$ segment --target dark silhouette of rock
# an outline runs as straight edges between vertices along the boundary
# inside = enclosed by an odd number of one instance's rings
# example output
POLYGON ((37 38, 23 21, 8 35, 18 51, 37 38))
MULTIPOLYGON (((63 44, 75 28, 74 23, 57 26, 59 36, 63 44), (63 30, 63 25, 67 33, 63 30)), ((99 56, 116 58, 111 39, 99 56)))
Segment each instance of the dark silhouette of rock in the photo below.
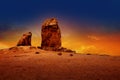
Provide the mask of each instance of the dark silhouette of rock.
POLYGON ((24 34, 23 35, 17 44, 17 46, 31 46, 31 40, 32 34, 33 33, 29 32, 24 34))
POLYGON ((75 53, 77 52, 75 51, 73 51, 73 50, 62 47, 60 48, 55 50, 55 51, 64 52, 75 53))
POLYGON ((70 54, 70 56, 73 56, 73 54, 70 54))
POLYGON ((43 23, 42 28, 41 34, 42 38, 41 48, 47 50, 55 50, 60 48, 61 46, 61 32, 59 26, 58 25, 58 21, 54 18, 50 18, 52 19, 48 19, 43 23))
POLYGON ((58 53, 59 56, 63 55, 61 54, 63 53, 58 53))
POLYGON ((35 54, 40 54, 40 52, 35 52, 35 54))

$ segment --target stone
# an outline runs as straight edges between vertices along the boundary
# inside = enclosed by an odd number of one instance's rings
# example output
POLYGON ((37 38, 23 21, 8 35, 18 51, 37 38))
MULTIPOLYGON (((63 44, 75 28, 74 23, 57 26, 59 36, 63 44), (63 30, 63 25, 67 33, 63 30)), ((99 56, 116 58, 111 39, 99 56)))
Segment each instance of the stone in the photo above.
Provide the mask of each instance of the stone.
POLYGON ((56 49, 56 51, 63 52, 75 53, 77 52, 75 51, 73 51, 73 50, 62 47, 58 49, 56 49))
POLYGON ((42 36, 41 48, 45 50, 52 50, 53 51, 60 48, 61 46, 61 33, 60 28, 59 28, 57 19, 53 18, 49 19, 45 20, 45 21, 42 26, 41 36, 42 36))
POLYGON ((17 44, 17 46, 31 46, 31 41, 32 33, 30 32, 26 32, 28 33, 23 34, 23 36, 22 36, 17 44))
POLYGON ((70 54, 70 56, 73 56, 73 54, 70 54))
POLYGON ((59 56, 63 55, 61 54, 63 53, 58 53, 59 56))

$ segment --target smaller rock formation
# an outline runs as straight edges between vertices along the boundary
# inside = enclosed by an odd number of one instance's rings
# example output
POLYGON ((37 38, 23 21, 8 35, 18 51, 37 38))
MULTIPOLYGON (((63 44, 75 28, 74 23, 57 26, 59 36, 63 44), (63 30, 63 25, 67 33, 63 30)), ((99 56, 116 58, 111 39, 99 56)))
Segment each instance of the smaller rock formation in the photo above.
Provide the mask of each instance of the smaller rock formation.
POLYGON ((32 33, 30 32, 28 32, 24 34, 23 35, 17 44, 17 46, 31 46, 31 41, 32 33))
POLYGON ((52 19, 48 19, 43 23, 42 28, 41 35, 42 37, 41 48, 47 50, 53 50, 53 51, 60 48, 61 46, 61 33, 60 29, 58 25, 58 21, 54 18, 50 18, 52 19))
POLYGON ((76 51, 73 51, 73 50, 62 47, 60 48, 55 50, 55 51, 62 52, 67 52, 72 53, 76 53, 76 51))

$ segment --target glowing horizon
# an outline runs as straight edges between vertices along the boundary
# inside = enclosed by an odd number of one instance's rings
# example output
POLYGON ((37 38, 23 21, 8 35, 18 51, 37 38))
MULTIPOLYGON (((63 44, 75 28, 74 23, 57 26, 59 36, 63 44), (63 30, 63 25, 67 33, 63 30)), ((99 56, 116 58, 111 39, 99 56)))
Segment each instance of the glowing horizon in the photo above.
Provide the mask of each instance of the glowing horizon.
MULTIPOLYGON (((67 48, 70 49, 74 50, 79 53, 86 53, 97 54, 101 54, 114 55, 118 56, 120 55, 119 52, 120 54, 119 47, 119 43, 120 37, 119 39, 120 34, 116 33, 108 34, 100 34, 102 33, 101 29, 98 30, 98 33, 97 31, 89 33, 83 33, 82 30, 81 32, 82 28, 81 29, 79 32, 76 27, 73 26, 79 26, 74 23, 68 24, 70 23, 62 23, 62 20, 59 26, 61 28, 62 38, 62 46, 67 48), (101 33, 99 32, 101 31, 101 33)), ((30 31, 33 33, 32 38, 32 45, 35 46, 40 46, 41 42, 41 22, 40 24, 32 25, 28 27, 25 29, 21 29, 21 28, 17 30, 12 31, 8 31, 8 32, 4 34, 5 38, 1 39, 0 43, 0 47, 1 49, 4 48, 8 48, 13 46, 17 46, 16 45, 18 41, 22 35, 24 33, 30 31)), ((65 22, 64 20, 63 22, 65 22)))

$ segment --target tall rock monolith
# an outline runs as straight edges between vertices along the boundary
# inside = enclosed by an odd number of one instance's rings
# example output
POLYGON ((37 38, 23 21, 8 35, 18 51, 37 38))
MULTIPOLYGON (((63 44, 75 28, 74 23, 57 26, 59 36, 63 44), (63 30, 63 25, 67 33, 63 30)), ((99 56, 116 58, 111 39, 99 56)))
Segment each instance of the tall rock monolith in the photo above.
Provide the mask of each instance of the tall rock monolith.
POLYGON ((45 50, 54 50, 52 51, 59 49, 61 46, 61 33, 58 23, 57 19, 53 18, 49 19, 45 20, 45 21, 42 26, 41 36, 42 36, 41 48, 45 50))

